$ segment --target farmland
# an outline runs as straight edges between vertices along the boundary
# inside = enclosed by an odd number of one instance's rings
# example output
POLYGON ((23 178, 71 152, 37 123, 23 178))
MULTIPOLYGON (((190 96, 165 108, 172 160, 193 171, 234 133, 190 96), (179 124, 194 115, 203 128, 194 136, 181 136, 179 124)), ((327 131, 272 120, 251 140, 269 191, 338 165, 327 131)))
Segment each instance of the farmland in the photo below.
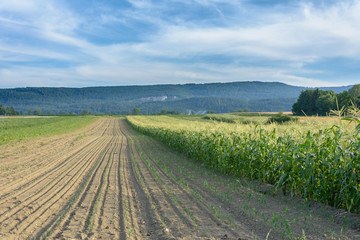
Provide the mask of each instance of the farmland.
POLYGON ((139 130, 154 136, 175 148, 221 172, 273 184, 285 194, 289 191, 292 196, 296 194, 302 195, 306 199, 313 199, 337 207, 345 208, 349 211, 360 212, 359 174, 360 168, 358 150, 360 145, 354 128, 347 126, 318 126, 318 130, 303 124, 295 124, 283 126, 277 126, 272 124, 264 125, 238 125, 203 123, 189 122, 162 117, 156 117, 143 119, 139 118, 130 118, 130 122, 139 130))
POLYGON ((93 117, 80 117, 76 118, 70 117, 44 117, 24 118, 18 117, 20 118, 0 118, 0 144, 5 143, 12 140, 17 140, 24 139, 29 137, 42 136, 61 133, 68 132, 85 125, 90 123, 96 119, 93 117))
MULTIPOLYGON (((124 118, 90 118, 67 130, 56 131, 40 136, 34 134, 5 141, 0 146, 0 238, 5 239, 158 239, 356 239, 360 237, 358 215, 341 209, 336 209, 327 205, 309 193, 305 202, 300 186, 290 185, 286 190, 291 194, 284 195, 279 191, 275 192, 270 179, 276 179, 275 173, 268 177, 261 175, 261 162, 244 163, 239 172, 235 171, 227 157, 231 156, 223 144, 224 162, 212 160, 212 156, 197 152, 199 141, 205 140, 199 133, 213 131, 212 140, 216 145, 231 135, 232 146, 238 146, 236 136, 229 134, 235 131, 248 136, 261 130, 253 124, 232 124, 198 118, 189 119, 165 117, 135 116, 127 118, 135 128, 161 139, 161 132, 174 137, 163 141, 177 149, 176 151, 154 138, 134 130, 124 118), (184 131, 186 139, 192 136, 192 148, 187 145, 185 137, 181 140, 176 134, 184 131), (174 145, 176 139, 182 141, 183 149, 174 145), (252 172, 245 165, 260 167, 252 172), (209 162, 202 158, 207 157, 209 162)), ((291 131, 299 132, 292 137, 294 142, 301 140, 308 130, 331 127, 333 123, 310 122, 298 125, 277 127, 276 138, 271 138, 273 125, 263 126, 264 141, 253 141, 253 150, 257 151, 255 143, 270 143, 264 146, 263 152, 275 150, 271 144, 281 137, 284 142, 291 131)), ((349 144, 356 141, 352 134, 353 126, 342 127, 338 147, 345 147, 350 152, 349 144)), ((357 208, 351 202, 338 206, 357 213, 357 208)), ((315 148, 322 142, 312 135, 314 139, 310 146, 315 148)), ((290 161, 289 157, 284 153, 273 157, 290 161)), ((359 171, 356 163, 351 169, 351 173, 359 171)), ((215 153, 213 145, 205 151, 215 153)), ((244 154, 251 156, 249 151, 243 146, 244 154)), ((336 131, 328 133, 332 138, 336 135, 336 131)))

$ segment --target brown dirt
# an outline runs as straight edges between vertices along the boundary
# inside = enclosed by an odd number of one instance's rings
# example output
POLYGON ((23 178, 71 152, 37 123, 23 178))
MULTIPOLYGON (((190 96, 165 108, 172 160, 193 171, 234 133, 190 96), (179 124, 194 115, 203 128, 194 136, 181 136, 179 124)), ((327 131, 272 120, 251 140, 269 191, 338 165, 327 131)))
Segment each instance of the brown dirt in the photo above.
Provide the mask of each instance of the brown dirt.
POLYGON ((137 239, 288 239, 305 236, 310 239, 359 239, 358 216, 313 203, 306 203, 299 199, 272 193, 271 188, 262 184, 233 178, 213 172, 200 164, 173 151, 157 141, 133 131, 124 119, 104 118, 90 126, 72 133, 15 142, 0 146, 0 239, 137 239))

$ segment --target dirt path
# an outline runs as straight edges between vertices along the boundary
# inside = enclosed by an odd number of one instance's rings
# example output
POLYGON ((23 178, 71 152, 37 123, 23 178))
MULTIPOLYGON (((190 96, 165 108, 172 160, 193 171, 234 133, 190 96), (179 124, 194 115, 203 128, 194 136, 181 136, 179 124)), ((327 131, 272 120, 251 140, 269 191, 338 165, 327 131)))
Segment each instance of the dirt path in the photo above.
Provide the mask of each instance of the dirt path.
POLYGON ((310 239, 328 239, 332 237, 344 239, 355 239, 360 238, 359 232, 355 230, 358 216, 317 205, 306 204, 299 200, 269 194, 267 186, 234 179, 217 174, 171 150, 155 140, 133 131, 124 119, 103 118, 85 129, 72 133, 19 142, 0 146, 0 239, 39 239, 44 238, 59 239, 224 239, 289 239, 299 237, 310 239))

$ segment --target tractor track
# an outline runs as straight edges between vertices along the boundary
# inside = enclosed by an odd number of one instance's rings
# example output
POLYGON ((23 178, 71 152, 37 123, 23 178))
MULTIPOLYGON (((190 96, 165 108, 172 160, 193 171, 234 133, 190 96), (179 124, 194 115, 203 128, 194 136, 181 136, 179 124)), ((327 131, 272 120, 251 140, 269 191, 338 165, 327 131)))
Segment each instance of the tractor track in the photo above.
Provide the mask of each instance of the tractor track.
MULTIPOLYGON (((270 226, 248 214, 242 209, 240 204, 247 200, 242 197, 249 190, 244 188, 233 193, 234 201, 227 201, 221 196, 229 189, 218 180, 224 177, 208 172, 174 151, 157 141, 133 130, 124 118, 99 118, 95 123, 83 129, 71 133, 40 138, 33 141, 24 141, 11 145, 0 146, 0 164, 8 166, 10 170, 0 172, 0 235, 1 239, 132 239, 136 240, 149 239, 242 239, 264 239, 271 229, 268 239, 281 239, 282 235, 270 226), (217 187, 219 192, 214 193, 211 188, 203 187, 206 180, 211 187, 217 187), (20 146, 21 151, 15 147, 20 146)), ((282 208, 286 205, 275 206, 276 198, 262 208, 282 208)), ((326 238, 314 238, 306 236, 310 239, 328 239, 326 238)))

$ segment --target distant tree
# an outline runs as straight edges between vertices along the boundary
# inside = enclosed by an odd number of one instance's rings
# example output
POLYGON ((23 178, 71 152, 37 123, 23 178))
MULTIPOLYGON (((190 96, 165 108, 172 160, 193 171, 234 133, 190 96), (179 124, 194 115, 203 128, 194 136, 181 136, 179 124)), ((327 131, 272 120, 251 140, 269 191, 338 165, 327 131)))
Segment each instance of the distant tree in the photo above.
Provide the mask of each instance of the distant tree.
POLYGON ((157 112, 157 115, 180 115, 181 113, 174 110, 171 111, 167 110, 163 110, 165 109, 161 110, 158 114, 157 112))
POLYGON ((91 114, 91 112, 85 109, 86 110, 84 110, 79 114, 82 115, 87 115, 91 114))
POLYGON ((316 106, 317 114, 321 115, 325 115, 331 111, 329 110, 336 109, 336 93, 332 91, 327 91, 319 97, 316 103, 316 106))
POLYGON ((215 111, 211 110, 209 110, 208 109, 207 114, 215 114, 215 111))
POLYGON ((308 90, 302 91, 297 101, 293 104, 292 111, 294 115, 315 115, 317 114, 324 115, 332 109, 334 109, 336 105, 336 93, 331 90, 325 91, 317 89, 315 90, 308 90))
POLYGON ((24 115, 24 113, 22 109, 19 114, 22 116, 24 115))
POLYGON ((303 90, 300 95, 297 101, 293 104, 292 109, 293 114, 296 115, 310 114, 311 111, 312 113, 311 105, 315 106, 315 102, 311 102, 313 98, 312 96, 314 92, 313 90, 303 90))
POLYGON ((360 95, 360 84, 358 84, 354 85, 350 90, 349 88, 349 94, 353 97, 359 97, 360 95))
POLYGON ((32 109, 28 109, 27 111, 27 115, 30 115, 28 116, 32 115, 32 109))
POLYGON ((34 115, 38 116, 41 115, 42 115, 42 111, 39 109, 35 109, 34 111, 34 115))
POLYGON ((126 115, 130 115, 131 114, 130 110, 127 110, 126 113, 126 115))
POLYGON ((273 123, 277 123, 281 124, 286 122, 293 121, 295 122, 299 119, 295 118, 294 118, 288 115, 286 115, 281 111, 279 112, 277 112, 279 113, 269 118, 266 123, 269 124, 273 123))
POLYGON ((251 111, 247 108, 241 109, 243 108, 239 108, 234 111, 235 112, 249 112, 251 111))
POLYGON ((164 115, 168 114, 168 111, 166 110, 160 110, 162 111, 158 114, 160 115, 164 115))
POLYGON ((15 108, 11 106, 6 108, 6 111, 5 115, 12 116, 18 115, 19 113, 14 109, 15 108))
POLYGON ((338 104, 339 109, 340 109, 344 106, 346 108, 351 106, 351 96, 349 92, 348 91, 344 91, 341 93, 337 94, 337 98, 338 104))
POLYGON ((358 105, 359 107, 360 103, 360 84, 358 84, 354 85, 350 90, 349 88, 349 93, 354 104, 358 105))
POLYGON ((140 109, 135 107, 133 110, 133 115, 139 115, 140 113, 140 109))
POLYGON ((0 103, 0 115, 5 115, 6 114, 6 110, 0 103))

